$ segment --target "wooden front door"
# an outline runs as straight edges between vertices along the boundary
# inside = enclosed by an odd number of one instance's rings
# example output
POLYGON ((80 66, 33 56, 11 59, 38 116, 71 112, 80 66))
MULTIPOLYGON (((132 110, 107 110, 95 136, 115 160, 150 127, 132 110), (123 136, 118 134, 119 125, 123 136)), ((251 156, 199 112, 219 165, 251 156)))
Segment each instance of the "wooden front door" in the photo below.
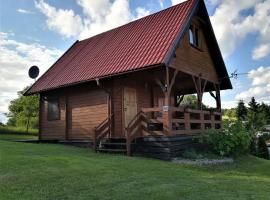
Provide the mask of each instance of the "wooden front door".
POLYGON ((134 117, 137 113, 137 104, 136 89, 132 88, 125 87, 124 90, 124 105, 123 103, 124 109, 124 127, 128 127, 127 126, 129 123, 134 117))

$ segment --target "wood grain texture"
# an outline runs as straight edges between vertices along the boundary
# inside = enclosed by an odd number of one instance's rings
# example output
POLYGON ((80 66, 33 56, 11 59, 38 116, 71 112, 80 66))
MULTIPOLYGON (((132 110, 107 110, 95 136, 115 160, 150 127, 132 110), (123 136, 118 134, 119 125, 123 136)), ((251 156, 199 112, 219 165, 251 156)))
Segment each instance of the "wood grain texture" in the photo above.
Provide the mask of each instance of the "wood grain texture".
MULTIPOLYGON (((194 47, 189 43, 189 36, 188 32, 186 32, 179 46, 176 51, 176 57, 171 60, 170 66, 183 72, 193 75, 198 76, 200 73, 202 77, 203 78, 213 82, 217 82, 218 78, 213 61, 209 52, 209 49, 206 42, 205 37, 206 37, 201 28, 199 31, 199 35, 201 46, 201 50, 194 47)), ((199 27, 201 27, 199 22, 197 20, 193 20, 193 24, 195 24, 199 27)))

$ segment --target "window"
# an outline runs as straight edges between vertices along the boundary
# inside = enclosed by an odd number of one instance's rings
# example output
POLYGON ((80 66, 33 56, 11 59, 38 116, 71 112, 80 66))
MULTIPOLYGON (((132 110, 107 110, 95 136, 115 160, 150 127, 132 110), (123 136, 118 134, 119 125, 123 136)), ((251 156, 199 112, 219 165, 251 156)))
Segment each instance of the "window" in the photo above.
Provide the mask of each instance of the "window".
POLYGON ((48 120, 59 120, 60 118, 59 100, 58 98, 54 98, 52 99, 48 99, 48 105, 47 116, 48 120))
POLYGON ((193 36, 193 32, 192 25, 189 29, 189 40, 190 44, 194 44, 194 41, 193 38, 194 40, 193 36))
POLYGON ((198 28, 194 26, 190 26, 189 31, 189 43, 193 46, 199 48, 201 48, 199 35, 199 30, 198 28))

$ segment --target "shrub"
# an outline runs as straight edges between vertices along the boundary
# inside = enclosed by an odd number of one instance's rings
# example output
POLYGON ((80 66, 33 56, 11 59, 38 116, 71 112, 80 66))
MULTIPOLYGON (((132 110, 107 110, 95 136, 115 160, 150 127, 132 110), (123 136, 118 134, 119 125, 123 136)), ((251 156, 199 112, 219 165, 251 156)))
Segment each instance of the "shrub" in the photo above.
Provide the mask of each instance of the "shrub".
POLYGON ((239 122, 235 122, 237 123, 232 123, 228 125, 223 129, 208 129, 202 136, 200 141, 204 143, 208 143, 211 147, 212 145, 212 150, 216 153, 222 156, 228 156, 244 154, 249 152, 251 141, 252 138, 250 133, 246 130, 243 124, 239 122))
POLYGON ((202 155, 198 153, 195 149, 191 148, 192 149, 185 150, 182 156, 185 158, 190 159, 199 159, 203 157, 202 155))
POLYGON ((258 157, 266 159, 269 159, 269 153, 265 140, 266 139, 262 136, 261 135, 258 139, 258 148, 257 153, 258 157))

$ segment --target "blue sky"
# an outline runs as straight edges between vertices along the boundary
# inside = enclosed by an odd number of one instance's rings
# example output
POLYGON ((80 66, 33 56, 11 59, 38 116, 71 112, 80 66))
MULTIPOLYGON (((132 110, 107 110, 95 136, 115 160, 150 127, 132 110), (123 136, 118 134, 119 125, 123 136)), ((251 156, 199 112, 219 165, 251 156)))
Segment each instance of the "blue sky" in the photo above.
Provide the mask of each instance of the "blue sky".
MULTIPOLYGON (((53 0, 0 0, 0 117, 0 121, 7 121, 3 114, 7 111, 8 105, 11 100, 16 97, 16 92, 33 83, 27 76, 28 68, 32 65, 38 65, 41 69, 41 73, 48 69, 55 60, 70 46, 78 39, 83 39, 149 14, 166 8, 172 5, 184 1, 178 0, 100 0, 67 0, 63 1, 53 0)), ((229 74, 238 69, 238 72, 249 73, 248 75, 239 76, 238 80, 231 80, 235 89, 222 92, 222 105, 226 108, 234 106, 239 99, 243 99, 247 102, 253 95, 260 102, 270 103, 270 0, 240 0, 236 1, 228 0, 205 0, 206 4, 229 74)), ((206 94, 204 98, 204 103, 214 105, 214 100, 206 94)))

